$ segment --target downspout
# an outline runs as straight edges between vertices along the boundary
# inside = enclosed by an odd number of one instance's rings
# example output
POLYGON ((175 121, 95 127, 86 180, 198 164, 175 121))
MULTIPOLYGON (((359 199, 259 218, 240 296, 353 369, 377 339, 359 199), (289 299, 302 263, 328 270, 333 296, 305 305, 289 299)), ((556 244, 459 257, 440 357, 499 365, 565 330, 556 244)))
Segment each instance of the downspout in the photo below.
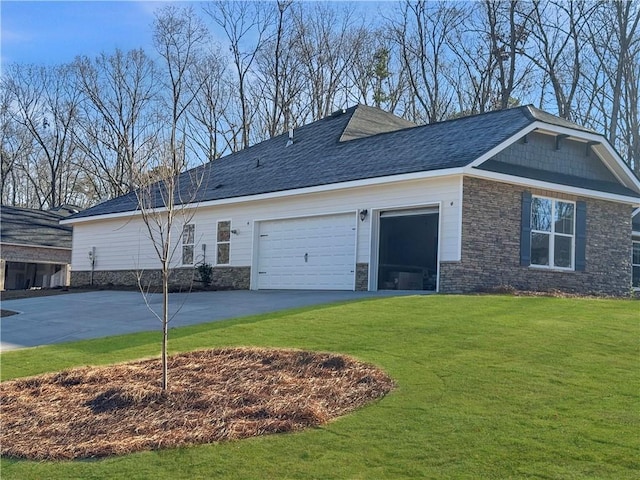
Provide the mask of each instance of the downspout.
POLYGON ((95 263, 96 259, 96 255, 95 250, 96 252, 96 248, 94 245, 89 252, 89 257, 91 266, 90 275, 90 286, 93 286, 94 274, 95 263))

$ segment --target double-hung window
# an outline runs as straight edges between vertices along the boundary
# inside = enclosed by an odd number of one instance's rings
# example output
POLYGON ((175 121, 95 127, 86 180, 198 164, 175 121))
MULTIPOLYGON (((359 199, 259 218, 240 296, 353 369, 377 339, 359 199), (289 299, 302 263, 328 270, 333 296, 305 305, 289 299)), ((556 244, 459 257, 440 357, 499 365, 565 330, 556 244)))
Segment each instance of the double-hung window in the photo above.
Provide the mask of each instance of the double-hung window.
POLYGON ((186 224, 183 226, 182 239, 182 265, 193 265, 194 261, 194 250, 195 228, 195 224, 186 224))
POLYGON ((634 288, 640 288, 640 241, 632 241, 633 248, 632 261, 632 284, 634 288))
POLYGON ((231 221, 217 221, 217 246, 216 251, 217 255, 216 262, 219 265, 224 265, 229 264, 230 252, 230 245, 231 225, 231 221))
POLYGON ((531 205, 531 248, 530 265, 535 266, 564 269, 574 269, 575 229, 575 203, 547 198, 534 196, 531 205))

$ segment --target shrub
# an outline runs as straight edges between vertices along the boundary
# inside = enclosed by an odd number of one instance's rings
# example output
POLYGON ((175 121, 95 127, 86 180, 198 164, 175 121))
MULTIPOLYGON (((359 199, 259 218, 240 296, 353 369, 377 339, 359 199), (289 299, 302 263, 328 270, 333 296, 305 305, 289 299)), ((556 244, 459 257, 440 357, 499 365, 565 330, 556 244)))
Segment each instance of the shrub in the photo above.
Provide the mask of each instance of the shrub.
POLYGON ((207 263, 201 263, 197 268, 198 273, 200 277, 199 281, 200 280, 203 284, 205 288, 210 286, 212 282, 213 272, 213 266, 207 263))

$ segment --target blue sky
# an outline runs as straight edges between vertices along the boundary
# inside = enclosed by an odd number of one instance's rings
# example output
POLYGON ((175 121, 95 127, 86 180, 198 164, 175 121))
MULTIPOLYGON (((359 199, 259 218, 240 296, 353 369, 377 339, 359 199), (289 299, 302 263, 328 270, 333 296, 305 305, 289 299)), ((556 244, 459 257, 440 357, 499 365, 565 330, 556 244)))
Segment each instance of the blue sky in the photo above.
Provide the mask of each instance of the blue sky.
POLYGON ((112 52, 117 48, 128 50, 142 47, 150 53, 152 49, 152 32, 153 12, 163 3, 148 1, 10 1, 2 0, 0 4, 1 26, 1 58, 2 64, 14 62, 44 64, 50 65, 70 62, 78 55, 94 56, 102 52, 112 52))
MULTIPOLYGON (((1 43, 0 60, 2 65, 13 62, 52 65, 72 62, 77 55, 95 56, 102 52, 112 53, 117 47, 125 51, 137 48, 142 48, 153 56, 154 48, 152 42, 152 25, 155 10, 167 3, 199 3, 186 0, 162 1, 141 0, 83 1, 30 1, 0 0, 1 43)), ((383 5, 393 5, 392 3, 368 2, 357 0, 361 6, 363 14, 370 13, 383 5)))

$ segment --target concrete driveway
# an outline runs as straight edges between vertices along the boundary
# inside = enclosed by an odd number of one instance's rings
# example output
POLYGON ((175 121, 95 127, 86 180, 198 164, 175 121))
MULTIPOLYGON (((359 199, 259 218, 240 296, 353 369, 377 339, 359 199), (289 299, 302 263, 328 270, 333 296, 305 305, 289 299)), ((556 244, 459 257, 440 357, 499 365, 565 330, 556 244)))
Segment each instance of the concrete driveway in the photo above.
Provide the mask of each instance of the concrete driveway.
MULTIPOLYGON (((92 292, 3 301, 2 309, 15 311, 20 313, 0 319, 0 351, 136 332, 161 329, 161 323, 149 310, 139 292, 107 291, 92 292)), ((176 314, 170 324, 170 328, 306 306, 318 305, 336 302, 385 296, 422 293, 389 291, 375 292, 331 291, 221 291, 170 294, 170 310, 176 314)), ((162 307, 162 295, 155 294, 149 296, 150 305, 160 314, 162 307)))

